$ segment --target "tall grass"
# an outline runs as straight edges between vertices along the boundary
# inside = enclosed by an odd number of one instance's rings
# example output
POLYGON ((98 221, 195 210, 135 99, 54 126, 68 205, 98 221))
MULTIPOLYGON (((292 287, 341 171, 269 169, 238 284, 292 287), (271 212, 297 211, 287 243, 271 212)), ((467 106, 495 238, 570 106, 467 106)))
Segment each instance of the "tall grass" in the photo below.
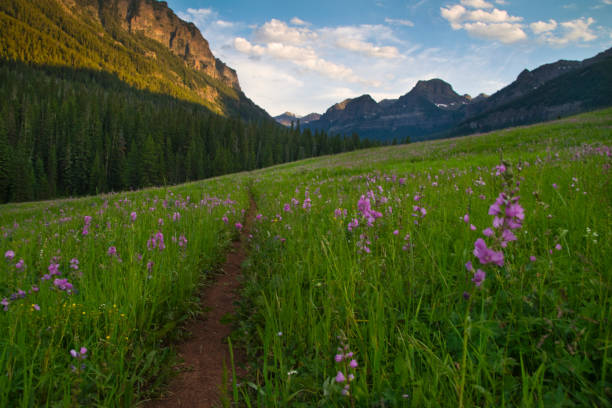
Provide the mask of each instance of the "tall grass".
POLYGON ((243 402, 251 406, 509 406, 611 406, 610 353, 612 192, 610 182, 611 110, 557 123, 466 138, 375 150, 285 166, 258 173, 253 185, 261 217, 255 226, 254 244, 245 292, 243 334, 257 372, 242 392, 243 402), (494 221, 488 210, 502 190, 518 186, 519 202, 525 212, 523 227, 514 231, 518 240, 506 243, 503 266, 482 265, 473 253, 477 238, 493 241, 482 234, 494 221), (347 345, 358 365, 352 381, 347 380, 347 345), (484 281, 476 287, 474 272, 465 268, 468 261, 487 272, 484 281), (367 198, 376 214, 369 222, 358 206, 367 198), (504 173, 495 168, 503 161, 508 165, 504 173))
POLYGON ((234 231, 233 223, 242 219, 242 211, 248 204, 247 190, 243 184, 224 179, 167 189, 154 189, 134 193, 2 207, 0 211, 1 228, 0 247, 0 298, 6 306, 0 312, 0 406, 40 407, 45 406, 132 406, 148 391, 168 378, 173 356, 167 344, 188 314, 198 312, 197 287, 219 261, 234 231), (222 221, 223 215, 228 217, 227 224, 222 221), (22 258, 24 266, 16 267, 22 258), (62 279, 67 279, 68 285, 62 285, 62 279))
POLYGON ((606 110, 550 124, 463 138, 376 149, 304 161, 253 172, 169 188, 72 200, 0 206, 0 406, 132 406, 166 381, 174 358, 169 344, 179 336, 181 321, 198 311, 197 288, 220 260, 253 194, 257 205, 245 275, 239 328, 229 344, 246 346, 253 369, 250 377, 232 391, 236 406, 409 406, 418 407, 611 406, 611 274, 612 188, 610 184, 612 110, 606 110), (525 217, 506 246, 482 233, 494 221, 489 209, 503 190, 517 196, 525 217), (479 237, 504 256, 503 266, 482 263, 473 251, 479 237))

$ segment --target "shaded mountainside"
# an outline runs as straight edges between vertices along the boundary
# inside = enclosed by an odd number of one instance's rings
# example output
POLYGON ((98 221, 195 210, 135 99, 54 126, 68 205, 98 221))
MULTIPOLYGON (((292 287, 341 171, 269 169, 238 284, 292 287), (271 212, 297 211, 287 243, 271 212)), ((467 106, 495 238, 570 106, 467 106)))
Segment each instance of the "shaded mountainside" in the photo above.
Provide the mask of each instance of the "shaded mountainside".
POLYGON ((449 84, 439 79, 418 82, 412 90, 398 99, 387 99, 377 103, 368 95, 346 100, 333 106, 318 120, 307 124, 310 128, 346 134, 356 132, 361 136, 380 140, 403 139, 421 140, 444 136, 471 133, 539 122, 598 108, 612 105, 612 48, 584 61, 560 61, 542 66, 532 71, 524 70, 513 83, 490 96, 482 94, 473 99, 468 95, 458 95, 449 84))
POLYGON ((165 94, 204 105, 213 112, 229 116, 239 116, 246 120, 270 119, 269 115, 246 97, 240 88, 236 72, 214 57, 208 44, 194 24, 185 22, 176 16, 166 3, 153 0, 1 0, 0 5, 0 58, 38 65, 50 65, 97 70, 113 74, 126 83, 139 89, 165 94))
POLYGON ((450 135, 458 135, 476 132, 484 132, 497 129, 540 122, 612 105, 612 58, 608 57, 592 64, 586 64, 567 73, 542 84, 537 90, 527 93, 508 102, 464 121, 451 130, 450 135))
POLYGON ((408 93, 396 100, 385 100, 378 103, 369 95, 365 95, 352 99, 348 99, 329 108, 318 121, 311 122, 305 126, 314 129, 325 130, 331 133, 338 133, 347 134, 355 132, 362 137, 381 140, 389 140, 396 138, 403 140, 408 136, 414 141, 423 138, 427 135, 444 130, 456 123, 461 116, 458 110, 465 104, 469 103, 469 99, 456 93, 449 84, 439 79, 433 79, 428 81, 419 81, 415 87, 408 93))

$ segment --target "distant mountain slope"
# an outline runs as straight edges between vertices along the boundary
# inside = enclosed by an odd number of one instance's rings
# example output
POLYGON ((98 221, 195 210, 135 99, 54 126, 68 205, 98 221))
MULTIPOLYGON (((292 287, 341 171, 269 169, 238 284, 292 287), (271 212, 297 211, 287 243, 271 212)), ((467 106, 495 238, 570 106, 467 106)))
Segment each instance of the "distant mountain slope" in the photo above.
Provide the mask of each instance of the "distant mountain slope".
POLYGON ((1 0, 0 5, 0 58, 25 62, 30 64, 60 66, 98 70, 114 74, 123 81, 139 89, 165 94, 204 105, 214 112, 230 116, 238 116, 247 120, 270 119, 269 115, 247 98, 241 90, 235 71, 213 56, 206 41, 195 26, 178 18, 165 2, 149 0, 1 0))
POLYGON ((610 65, 612 58, 612 48, 591 58, 581 61, 560 61, 542 66, 532 71, 524 70, 513 83, 490 96, 482 94, 475 98, 458 95, 449 84, 439 79, 418 82, 412 90, 398 99, 388 99, 377 103, 368 95, 346 100, 329 108, 319 120, 311 122, 306 126, 314 129, 347 134, 357 132, 360 136, 381 140, 402 139, 420 140, 443 136, 476 132, 543 121, 558 117, 612 105, 612 69, 610 65))
POLYGON ((465 134, 545 121, 598 108, 612 105, 612 48, 591 58, 581 61, 568 61, 562 60, 555 63, 544 65, 532 71, 524 70, 515 81, 483 101, 469 105, 466 110, 466 118, 452 130, 450 134, 465 134))
POLYGON ((297 126, 298 120, 300 124, 306 124, 313 121, 317 120, 322 116, 317 113, 312 113, 302 117, 298 117, 297 115, 290 112, 286 112, 282 114, 273 118, 277 122, 283 126, 290 127, 292 123, 297 126))
POLYGON ((468 118, 452 130, 451 134, 464 134, 476 132, 483 132, 496 129, 545 121, 586 111, 595 109, 599 107, 612 105, 612 55, 589 64, 585 64, 553 79, 543 83, 537 90, 532 91, 474 117, 468 118))
POLYGON ((329 108, 321 118, 306 125, 307 127, 318 130, 323 130, 333 133, 349 134, 355 132, 360 136, 380 140, 390 140, 394 138, 404 139, 407 135, 413 140, 417 140, 430 134, 445 130, 457 123, 461 116, 458 110, 465 104, 470 103, 469 99, 456 93, 449 84, 439 79, 433 79, 426 81, 419 81, 415 87, 408 93, 396 100, 385 100, 378 103, 369 95, 365 95, 352 99, 348 99, 329 108))

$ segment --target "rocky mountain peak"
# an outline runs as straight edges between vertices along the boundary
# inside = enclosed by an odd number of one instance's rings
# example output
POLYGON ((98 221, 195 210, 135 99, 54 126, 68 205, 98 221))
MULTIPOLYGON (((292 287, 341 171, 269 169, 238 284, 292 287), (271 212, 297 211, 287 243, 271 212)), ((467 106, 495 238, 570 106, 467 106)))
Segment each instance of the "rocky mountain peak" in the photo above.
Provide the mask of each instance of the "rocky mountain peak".
POLYGON ((418 81, 414 88, 409 92, 414 96, 421 96, 440 107, 446 107, 455 104, 461 104, 469 102, 469 99, 456 93, 450 84, 440 79, 435 79, 418 81))
POLYGON ((376 114, 380 109, 377 103, 371 96, 366 94, 356 98, 347 99, 330 107, 323 116, 328 120, 333 121, 343 120, 348 118, 365 117, 376 114))

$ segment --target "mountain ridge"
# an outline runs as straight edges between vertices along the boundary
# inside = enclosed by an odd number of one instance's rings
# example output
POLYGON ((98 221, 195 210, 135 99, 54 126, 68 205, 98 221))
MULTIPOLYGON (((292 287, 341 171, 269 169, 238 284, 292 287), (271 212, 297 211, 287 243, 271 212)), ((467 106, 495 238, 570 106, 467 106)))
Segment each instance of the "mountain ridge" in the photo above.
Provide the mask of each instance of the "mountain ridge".
POLYGON ((319 119, 305 125, 313 129, 347 134, 355 132, 361 136, 381 140, 401 139, 422 140, 436 137, 469 133, 549 120, 558 116, 579 113, 589 109, 612 105, 612 70, 596 69, 588 70, 589 66, 602 67, 612 60, 612 48, 582 61, 563 60, 543 65, 532 70, 523 70, 512 83, 489 96, 481 93, 475 98, 457 94, 450 84, 438 78, 420 81, 408 92, 397 99, 385 99, 377 103, 367 95, 347 99, 330 107, 319 119), (569 75, 575 75, 576 84, 566 83, 567 90, 554 85, 555 81, 569 75), (357 101, 367 102, 367 107, 347 109, 357 101), (514 106, 520 100, 534 105, 514 106), (591 85, 595 82, 600 82, 600 87, 591 85), (579 72, 586 73, 581 78, 579 72))

